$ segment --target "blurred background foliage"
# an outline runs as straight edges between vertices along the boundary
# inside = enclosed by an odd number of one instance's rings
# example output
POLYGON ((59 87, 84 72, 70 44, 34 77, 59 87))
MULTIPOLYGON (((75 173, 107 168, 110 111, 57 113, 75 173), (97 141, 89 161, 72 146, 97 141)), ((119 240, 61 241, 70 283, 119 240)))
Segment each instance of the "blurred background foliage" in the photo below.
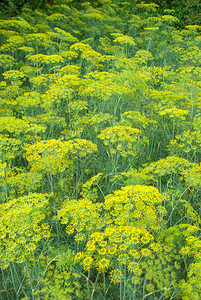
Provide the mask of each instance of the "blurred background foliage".
MULTIPOLYGON (((165 10, 174 10, 174 16, 178 18, 180 21, 179 27, 183 27, 189 24, 194 24, 201 25, 201 4, 200 0, 147 0, 149 1, 132 0, 124 1, 116 0, 112 2, 123 6, 127 3, 128 7, 129 5, 131 9, 137 4, 146 2, 147 3, 154 3, 158 5, 161 13, 165 10)), ((47 4, 54 5, 55 0, 39 0, 35 1, 29 0, 0 0, 0 7, 3 13, 5 10, 9 15, 14 15, 18 13, 18 11, 25 7, 33 9, 45 8, 47 4)), ((72 2, 75 6, 79 7, 86 2, 90 3, 95 7, 100 6, 101 1, 95 0, 83 1, 85 0, 76 0, 72 2)), ((60 1, 56 1, 57 3, 60 1)), ((71 2, 73 1, 68 1, 71 2)))

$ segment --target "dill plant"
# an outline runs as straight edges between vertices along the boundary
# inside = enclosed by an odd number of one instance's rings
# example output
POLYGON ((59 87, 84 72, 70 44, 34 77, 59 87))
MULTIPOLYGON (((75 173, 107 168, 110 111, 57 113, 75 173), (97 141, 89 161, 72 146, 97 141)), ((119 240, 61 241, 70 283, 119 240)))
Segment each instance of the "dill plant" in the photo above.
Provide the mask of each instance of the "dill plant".
POLYGON ((161 13, 155 3, 120 3, 116 1, 103 1, 88 3, 75 3, 68 0, 55 1, 53 9, 47 5, 45 11, 23 8, 18 16, 14 18, 5 16, 0 23, 0 159, 1 227, 0 239, 2 272, 0 278, 1 294, 9 299, 100 299, 200 299, 200 242, 199 238, 200 214, 200 116, 201 110, 200 51, 200 26, 187 24, 181 31, 177 27, 179 21, 171 10, 161 13))

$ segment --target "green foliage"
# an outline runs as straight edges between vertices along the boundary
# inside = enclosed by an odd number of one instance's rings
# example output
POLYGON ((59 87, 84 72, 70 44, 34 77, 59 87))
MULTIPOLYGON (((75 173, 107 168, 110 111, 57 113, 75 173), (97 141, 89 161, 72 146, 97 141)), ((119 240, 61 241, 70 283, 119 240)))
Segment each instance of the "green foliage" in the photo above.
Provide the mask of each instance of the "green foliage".
POLYGON ((23 6, 28 7, 32 9, 35 9, 44 7, 46 0, 33 1, 29 0, 3 0, 1 4, 3 8, 8 10, 8 12, 12 13, 16 11, 14 10, 18 10, 22 8, 23 6))
POLYGON ((200 299, 200 252, 201 140, 201 40, 199 23, 194 23, 193 15, 186 15, 186 8, 197 11, 198 1, 159 1, 152 2, 134 1, 86 1, 55 0, 53 8, 43 1, 9 1, 10 6, 2 10, 0 24, 0 192, 1 196, 0 211, 0 296, 4 299, 144 299, 200 299), (45 10, 38 8, 44 4, 45 10))

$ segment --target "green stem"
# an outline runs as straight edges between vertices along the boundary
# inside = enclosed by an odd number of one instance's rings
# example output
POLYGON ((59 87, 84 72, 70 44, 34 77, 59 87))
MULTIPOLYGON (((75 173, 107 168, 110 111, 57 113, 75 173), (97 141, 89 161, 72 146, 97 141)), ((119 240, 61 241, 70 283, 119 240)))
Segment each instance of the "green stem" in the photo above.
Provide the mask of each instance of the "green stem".
MULTIPOLYGON (((54 193, 53 182, 53 178, 51 169, 51 165, 49 164, 50 171, 49 176, 49 181, 52 194, 53 198, 53 203, 55 218, 57 215, 57 209, 55 199, 54 193)), ((57 218, 56 220, 56 229, 58 242, 60 241, 59 228, 57 218)))
POLYGON ((26 258, 26 267, 28 275, 30 287, 31 287, 31 299, 34 299, 33 291, 34 291, 32 282, 31 278, 31 274, 30 273, 28 263, 26 258))
POLYGON ((105 276, 105 272, 103 270, 103 275, 104 289, 104 298, 105 300, 106 292, 106 285, 105 276))
POLYGON ((9 266, 11 274, 12 281, 15 292, 16 296, 17 294, 17 290, 14 278, 13 271, 10 263, 9 266))
POLYGON ((96 277, 96 280, 95 281, 93 290, 91 294, 91 299, 93 299, 94 292, 95 292, 98 279, 99 275, 100 275, 99 271, 96 277))
POLYGON ((7 178, 6 169, 4 169, 5 174, 4 178, 2 175, 4 185, 6 200, 7 204, 8 202, 8 197, 7 182, 7 178))
POLYGON ((143 299, 146 297, 145 292, 145 290, 147 279, 145 278, 143 286, 143 299))
POLYGON ((194 91, 192 99, 191 112, 191 119, 190 130, 192 130, 193 116, 194 118, 193 114, 194 116, 194 107, 196 95, 197 81, 195 81, 194 91))
POLYGON ((167 289, 165 288, 161 288, 163 289, 156 290, 147 294, 143 296, 142 300, 143 300, 152 295, 156 293, 161 292, 161 291, 167 289))
POLYGON ((2 271, 1 269, 3 281, 5 285, 5 291, 7 298, 8 299, 9 299, 9 295, 6 281, 4 274, 3 268, 2 271))
POLYGON ((91 297, 90 285, 89 284, 90 270, 88 272, 87 283, 87 287, 90 300, 94 299, 91 297))
POLYGON ((132 198, 133 190, 134 186, 132 186, 132 189, 129 201, 128 215, 128 220, 127 225, 129 225, 130 221, 130 212, 131 208, 130 210, 132 198))
POLYGON ((49 262, 46 267, 44 271, 42 276, 37 283, 33 291, 35 291, 40 283, 41 281, 44 277, 46 273, 48 268, 52 262, 56 260, 58 257, 57 255, 56 257, 49 262))
POLYGON ((126 285, 127 287, 126 282, 126 263, 124 266, 124 283, 123 296, 123 300, 126 300, 126 285))

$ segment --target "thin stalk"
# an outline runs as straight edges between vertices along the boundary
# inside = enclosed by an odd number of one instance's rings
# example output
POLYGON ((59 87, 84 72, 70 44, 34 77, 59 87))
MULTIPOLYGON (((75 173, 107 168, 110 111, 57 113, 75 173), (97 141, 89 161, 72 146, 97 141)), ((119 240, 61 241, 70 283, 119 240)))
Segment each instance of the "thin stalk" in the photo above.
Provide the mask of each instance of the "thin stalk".
MULTIPOLYGON (((123 296, 122 298, 123 294, 123 283, 121 278, 120 280, 120 300, 123 300, 123 296)), ((120 264, 120 271, 122 269, 120 264)))
POLYGON ((30 287, 31 287, 31 299, 34 299, 33 291, 34 291, 32 282, 31 278, 31 274, 30 273, 28 263, 26 258, 26 267, 28 275, 30 287))
MULTIPOLYGON (((96 277, 96 279, 94 285, 93 290, 91 294, 91 299, 93 299, 93 297, 96 287, 99 275, 100 275, 100 273, 99 271, 96 277)), ((105 292, 105 289, 104 290, 105 292)))
POLYGON ((182 254, 183 263, 184 261, 185 269, 186 273, 188 273, 188 268, 187 263, 183 255, 182 254))
MULTIPOLYGON (((13 285, 15 292, 16 296, 17 295, 17 291, 16 284, 14 278, 13 271, 11 265, 12 264, 9 264, 10 274, 11 272, 11 277, 13 285)), ((17 297, 17 299, 18 299, 18 298, 17 297)))
POLYGON ((103 276, 104 290, 104 298, 105 300, 106 292, 106 285, 105 276, 105 272, 103 270, 103 276))
POLYGON ((147 279, 145 278, 143 286, 143 295, 143 299, 146 299, 144 297, 146 297, 145 293, 145 290, 147 279), (144 296, 144 295, 145 295, 145 296, 144 296))
POLYGON ((24 290, 23 285, 23 284, 25 280, 25 275, 23 279, 21 279, 20 285, 17 292, 17 298, 19 294, 20 295, 21 290, 25 297, 27 296, 24 290))
POLYGON ((57 255, 56 257, 49 262, 46 267, 41 278, 40 278, 35 287, 33 290, 34 292, 36 290, 41 281, 44 277, 46 273, 48 268, 52 262, 56 260, 58 257, 57 255))
POLYGON ((7 288, 7 284, 5 278, 3 269, 0 271, 2 272, 2 276, 5 286, 5 291, 7 298, 8 300, 9 298, 8 289, 7 288))
POLYGON ((131 208, 130 210, 132 198, 133 190, 134 186, 132 186, 132 189, 129 201, 128 215, 128 220, 127 225, 129 225, 130 221, 130 212, 131 208))
POLYGON ((114 119, 116 116, 117 109, 122 97, 123 97, 124 94, 130 86, 129 84, 128 86, 125 90, 120 96, 117 101, 114 109, 114 119))
POLYGON ((90 287, 89 283, 90 271, 89 269, 88 273, 87 282, 87 287, 90 300, 92 300, 91 295, 90 287))
POLYGON ((196 95, 197 81, 195 81, 194 91, 192 99, 191 110, 191 121, 190 128, 192 131, 192 126, 194 114, 194 107, 196 95))
POLYGON ((107 289, 105 293, 105 297, 106 296, 109 290, 110 286, 112 283, 111 281, 110 284, 109 284, 107 289))
POLYGON ((124 268, 124 273, 123 271, 124 275, 124 283, 123 296, 123 300, 126 300, 126 285, 127 287, 126 282, 126 263, 123 268, 124 268))
POLYGON ((123 300, 122 295, 123 291, 122 280, 120 282, 120 300, 123 300))
MULTIPOLYGON (((53 198, 54 213, 56 217, 56 211, 57 211, 55 199, 54 193, 53 182, 53 178, 51 169, 51 165, 49 163, 50 172, 48 178, 49 176, 49 182, 53 198)), ((56 221, 56 226, 57 236, 58 242, 60 241, 59 230, 59 228, 57 220, 56 221)))
MULTIPOLYGON (((173 120, 173 124, 172 135, 172 140, 174 140, 175 130, 175 120, 173 120)), ((173 150, 174 146, 172 144, 171 149, 171 155, 173 155, 173 150)))
POLYGON ((6 198, 6 202, 8 203, 8 195, 7 184, 7 180, 6 169, 4 169, 5 176, 2 176, 4 185, 5 194, 6 198))
POLYGON ((18 296, 20 292, 21 289, 25 297, 27 296, 27 295, 24 290, 23 285, 24 279, 25 281, 25 275, 23 279, 22 279, 18 276, 19 274, 20 273, 16 270, 15 265, 14 263, 13 266, 13 267, 15 278, 17 278, 17 282, 21 284, 20 285, 18 288, 17 293, 17 298, 18 300, 18 296))
MULTIPOLYGON (((172 215, 175 209, 179 202, 179 201, 176 202, 174 207, 174 200, 172 203, 172 210, 168 219, 166 222, 167 225, 170 220, 170 226, 172 226, 172 215)), ((185 193, 190 187, 188 186, 184 191, 178 200, 179 200, 182 198, 185 193)), ((182 220, 180 219, 175 225, 182 220)))
POLYGON ((154 291, 149 293, 144 296, 143 296, 142 300, 143 300, 152 295, 156 293, 166 289, 166 287, 158 290, 156 290, 154 291))

